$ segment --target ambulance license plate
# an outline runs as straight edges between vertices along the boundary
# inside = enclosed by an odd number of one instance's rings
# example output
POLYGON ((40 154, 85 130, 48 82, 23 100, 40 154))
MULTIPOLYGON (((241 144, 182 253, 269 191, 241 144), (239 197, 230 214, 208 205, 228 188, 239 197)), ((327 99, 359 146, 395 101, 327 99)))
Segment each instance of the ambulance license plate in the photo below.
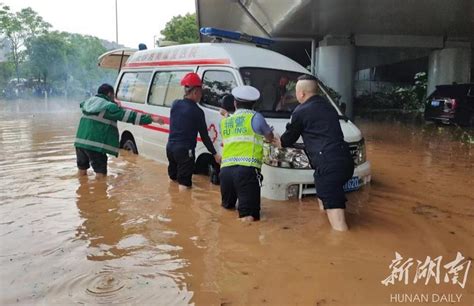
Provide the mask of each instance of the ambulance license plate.
POLYGON ((345 183, 343 187, 345 192, 347 192, 357 190, 360 188, 360 181, 359 177, 355 176, 356 177, 353 177, 345 183))

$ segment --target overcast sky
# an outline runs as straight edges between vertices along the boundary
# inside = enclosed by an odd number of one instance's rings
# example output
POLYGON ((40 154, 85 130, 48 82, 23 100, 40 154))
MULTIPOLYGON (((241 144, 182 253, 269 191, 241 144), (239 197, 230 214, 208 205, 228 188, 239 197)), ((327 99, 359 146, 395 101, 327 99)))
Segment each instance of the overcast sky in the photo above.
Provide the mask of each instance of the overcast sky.
MULTIPOLYGON (((114 42, 116 36, 115 25, 115 0, 0 0, 0 2, 11 7, 12 11, 17 11, 23 8, 30 7, 51 24, 54 30, 91 35, 114 42)), ((182 15, 195 12, 195 0, 117 0, 118 6, 118 42, 128 47, 137 47, 139 43, 143 42, 147 44, 149 48, 153 48, 153 38, 161 36, 160 32, 171 18, 176 15, 182 15)))

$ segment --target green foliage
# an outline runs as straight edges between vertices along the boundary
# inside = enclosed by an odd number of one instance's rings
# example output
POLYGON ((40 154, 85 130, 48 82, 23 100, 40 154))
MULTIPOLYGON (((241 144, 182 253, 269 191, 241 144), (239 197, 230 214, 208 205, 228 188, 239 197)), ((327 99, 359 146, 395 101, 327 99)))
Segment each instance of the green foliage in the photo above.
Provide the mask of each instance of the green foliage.
POLYGON ((420 72, 415 75, 414 80, 415 80, 414 85, 410 86, 389 88, 385 90, 377 92, 369 93, 368 92, 361 95, 356 98, 356 107, 360 109, 390 109, 413 110, 421 110, 423 107, 425 98, 427 82, 427 76, 425 72, 420 72))
POLYGON ((113 72, 108 72, 102 69, 97 66, 97 57, 107 51, 98 38, 90 36, 86 36, 78 34, 67 34, 67 40, 70 47, 70 51, 68 54, 68 61, 67 65, 68 73, 76 84, 76 87, 80 86, 81 89, 85 92, 95 92, 99 84, 103 82, 110 82, 114 79, 115 75, 113 72))
POLYGON ((14 74, 15 68, 12 62, 7 62, 9 61, 5 62, 0 62, 0 88, 4 88, 6 87, 8 82, 12 77, 14 74))
POLYGON ((63 79, 67 73, 65 68, 66 68, 68 59, 67 57, 70 52, 70 47, 61 35, 60 33, 52 32, 47 34, 33 38, 29 43, 29 46, 27 50, 30 72, 34 75, 38 75, 45 83, 50 79, 63 79))
POLYGON ((35 11, 30 8, 25 8, 18 12, 12 13, 9 6, 3 5, 0 9, 0 35, 4 36, 9 42, 11 49, 10 56, 15 66, 15 70, 17 79, 20 79, 20 66, 25 58, 25 53, 24 48, 27 44, 28 40, 38 35, 46 33, 51 26, 50 24, 44 21, 42 17, 38 15, 35 11))
POLYGON ((194 43, 199 41, 199 34, 196 19, 195 13, 191 14, 182 15, 174 16, 165 26, 165 28, 160 32, 164 36, 163 40, 171 41, 175 41, 183 44, 190 43, 194 43))
POLYGON ((48 32, 51 25, 45 21, 30 8, 23 9, 16 13, 11 12, 9 6, 3 6, 0 2, 0 37, 4 38, 4 43, 11 47, 9 61, 5 63, 0 63, 0 87, 8 89, 9 82, 15 73, 17 80, 28 79, 26 93, 31 92, 39 94, 44 90, 54 94, 81 95, 95 93, 99 84, 105 82, 111 83, 115 78, 115 72, 100 69, 97 65, 97 57, 106 51, 100 40, 95 37, 56 31, 48 32))
POLYGON ((98 56, 106 51, 100 40, 95 37, 63 32, 51 32, 31 40, 28 50, 29 66, 31 73, 40 77, 44 84, 50 85, 68 94, 83 94, 95 92, 99 82, 110 81, 113 79, 113 74, 100 69, 97 65, 97 60, 98 56))
POLYGON ((422 101, 421 102, 425 100, 426 96, 427 85, 428 77, 426 72, 420 72, 416 74, 415 74, 414 78, 415 82, 414 87, 413 85, 412 89, 415 93, 418 101, 422 101))

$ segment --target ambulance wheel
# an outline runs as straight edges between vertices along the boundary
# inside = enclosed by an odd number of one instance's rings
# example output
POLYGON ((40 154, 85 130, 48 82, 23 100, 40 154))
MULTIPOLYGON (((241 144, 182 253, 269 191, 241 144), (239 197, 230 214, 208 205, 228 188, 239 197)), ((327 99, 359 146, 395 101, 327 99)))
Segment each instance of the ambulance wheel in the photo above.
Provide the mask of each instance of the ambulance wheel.
POLYGON ((136 144, 133 138, 133 136, 125 134, 125 135, 122 136, 121 147, 123 149, 127 151, 133 152, 134 154, 138 154, 138 152, 136 144))
POLYGON ((195 163, 194 172, 194 174, 209 175, 209 164, 211 163, 212 157, 210 154, 204 153, 205 154, 201 154, 197 159, 195 163))
POLYGON ((208 174, 210 178, 210 182, 215 185, 219 185, 220 183, 219 174, 220 170, 219 165, 218 165, 214 162, 215 163, 210 163, 208 169, 209 169, 208 174))
POLYGON ((129 151, 133 152, 134 154, 138 154, 138 152, 134 141, 130 139, 129 139, 127 140, 126 140, 123 146, 123 149, 129 151))

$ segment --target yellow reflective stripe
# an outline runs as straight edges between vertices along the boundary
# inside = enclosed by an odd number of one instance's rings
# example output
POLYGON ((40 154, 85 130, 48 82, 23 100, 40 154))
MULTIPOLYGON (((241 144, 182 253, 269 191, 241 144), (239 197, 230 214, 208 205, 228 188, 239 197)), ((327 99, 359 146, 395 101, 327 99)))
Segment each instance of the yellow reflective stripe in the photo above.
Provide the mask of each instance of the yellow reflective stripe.
POLYGON ((85 139, 77 138, 76 137, 75 142, 78 143, 104 149, 108 150, 112 152, 118 153, 119 151, 119 149, 115 147, 102 143, 89 140, 85 139))
POLYGON ((137 113, 136 120, 135 118, 135 123, 133 124, 138 125, 140 124, 140 120, 142 115, 141 113, 137 113))
POLYGON ((106 124, 111 125, 115 127, 117 127, 117 123, 115 121, 106 119, 98 116, 92 115, 84 115, 81 117, 88 119, 100 122, 106 124))
POLYGON ((127 122, 130 116, 131 112, 131 110, 126 110, 124 115, 122 119, 122 121, 127 122))

